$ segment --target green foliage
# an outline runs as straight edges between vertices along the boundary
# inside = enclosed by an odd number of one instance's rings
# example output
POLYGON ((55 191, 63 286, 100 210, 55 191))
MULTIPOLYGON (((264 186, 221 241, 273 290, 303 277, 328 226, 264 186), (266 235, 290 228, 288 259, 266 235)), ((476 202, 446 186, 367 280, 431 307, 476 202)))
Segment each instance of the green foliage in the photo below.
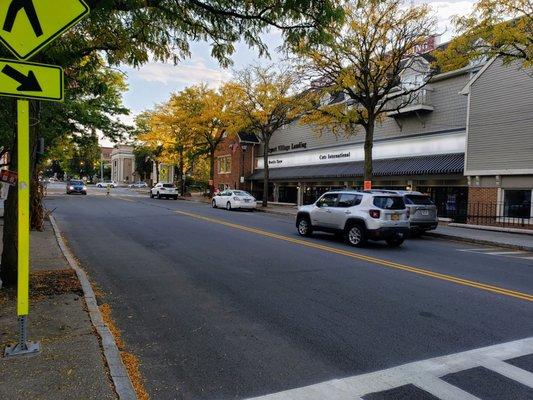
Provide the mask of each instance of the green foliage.
POLYGON ((152 152, 148 148, 140 146, 136 146, 134 150, 135 162, 135 168, 137 175, 141 178, 139 179, 144 181, 149 179, 150 175, 152 172, 152 152))
POLYGON ((529 0, 479 0, 476 4, 472 13, 466 16, 456 16, 453 21, 460 35, 453 39, 445 49, 436 53, 437 64, 441 70, 445 72, 467 66, 472 60, 501 56, 506 64, 518 60, 524 67, 529 68, 533 66, 533 2, 529 0))

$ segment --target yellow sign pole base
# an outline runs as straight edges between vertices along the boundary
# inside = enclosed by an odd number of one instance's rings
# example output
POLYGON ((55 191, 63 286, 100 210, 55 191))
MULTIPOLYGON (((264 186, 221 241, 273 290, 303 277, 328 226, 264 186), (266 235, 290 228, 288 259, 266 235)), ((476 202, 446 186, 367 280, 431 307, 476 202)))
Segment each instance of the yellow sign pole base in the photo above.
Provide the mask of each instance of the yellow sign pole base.
POLYGON ((5 355, 12 356, 38 352, 40 344, 27 341, 27 317, 29 313, 29 279, 30 225, 29 221, 30 207, 30 157, 29 134, 29 100, 17 100, 17 144, 18 166, 18 276, 17 299, 17 313, 19 317, 19 343, 15 346, 6 348, 5 355))

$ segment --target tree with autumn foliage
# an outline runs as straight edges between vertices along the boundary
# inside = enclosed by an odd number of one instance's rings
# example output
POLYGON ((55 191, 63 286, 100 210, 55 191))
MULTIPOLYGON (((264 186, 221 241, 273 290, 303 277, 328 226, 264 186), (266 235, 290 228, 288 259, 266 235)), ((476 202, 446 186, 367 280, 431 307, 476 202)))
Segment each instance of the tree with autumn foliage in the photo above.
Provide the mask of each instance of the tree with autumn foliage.
POLYGON ((236 99, 233 110, 235 123, 241 130, 246 130, 257 135, 263 146, 264 173, 262 206, 266 207, 268 203, 269 171, 269 144, 273 135, 282 128, 296 121, 302 114, 306 106, 309 102, 308 98, 309 92, 302 90, 302 82, 299 76, 293 71, 288 69, 282 70, 276 70, 272 67, 252 66, 237 73, 236 80, 227 84, 227 91, 233 93, 232 97, 236 99))
POLYGON ((234 118, 234 112, 236 101, 235 93, 230 89, 230 85, 226 84, 217 90, 209 88, 205 85, 197 85, 186 88, 172 97, 172 107, 175 114, 186 126, 186 132, 196 155, 206 154, 209 160, 210 195, 214 195, 215 153, 217 148, 225 137, 234 135, 238 132, 240 122, 234 118))
POLYGON ((516 61, 526 68, 533 67, 533 2, 529 0, 480 0, 475 4, 473 12, 465 16, 457 16, 452 20, 459 35, 451 41, 445 49, 436 53, 438 66, 444 71, 454 70, 468 65, 472 60, 481 59, 487 59, 497 56, 501 56, 505 64, 516 61))
POLYGON ((330 26, 332 40, 319 44, 304 41, 292 49, 299 69, 312 83, 312 89, 316 95, 313 99, 314 105, 300 122, 314 125, 318 133, 331 132, 337 135, 356 135, 364 130, 364 180, 371 180, 373 172, 372 157, 375 124, 387 113, 401 109, 416 100, 431 75, 430 66, 420 57, 416 57, 418 50, 433 33, 436 22, 428 6, 407 4, 402 0, 362 0, 345 4, 345 19, 342 24, 330 26), (402 74, 406 77, 415 77, 423 79, 408 79, 402 83, 402 74))

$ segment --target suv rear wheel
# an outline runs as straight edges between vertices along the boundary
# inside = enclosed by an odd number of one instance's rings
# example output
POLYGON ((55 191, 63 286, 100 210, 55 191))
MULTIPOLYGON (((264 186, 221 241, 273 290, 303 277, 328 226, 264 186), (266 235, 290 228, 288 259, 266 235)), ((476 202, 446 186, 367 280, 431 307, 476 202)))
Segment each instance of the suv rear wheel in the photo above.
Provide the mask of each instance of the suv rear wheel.
POLYGON ((297 229, 300 236, 310 236, 312 233, 312 228, 308 217, 304 216, 300 217, 298 217, 297 225, 297 229))
POLYGON ((365 244, 366 240, 366 233, 364 228, 359 224, 353 224, 348 227, 345 232, 345 238, 348 243, 353 246, 359 247, 365 244))
POLYGON ((391 247, 398 247, 403 243, 405 239, 404 237, 397 236, 390 238, 386 239, 386 243, 391 247))

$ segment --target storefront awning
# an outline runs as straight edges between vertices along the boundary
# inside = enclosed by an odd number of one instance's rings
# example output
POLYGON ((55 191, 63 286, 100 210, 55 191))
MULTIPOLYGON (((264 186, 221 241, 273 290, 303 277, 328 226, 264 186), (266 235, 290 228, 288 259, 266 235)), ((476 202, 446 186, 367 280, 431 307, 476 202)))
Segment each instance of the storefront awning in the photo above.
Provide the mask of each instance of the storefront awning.
MULTIPOLYGON (((396 176, 431 175, 454 174, 462 174, 464 169, 464 154, 449 154, 411 157, 375 160, 373 164, 373 176, 396 176)), ((278 180, 319 179, 344 178, 351 178, 362 177, 364 172, 364 164, 362 160, 358 162, 300 166, 283 168, 270 168, 270 180, 278 180)), ((264 170, 258 170, 246 179, 250 180, 263 180, 264 174, 264 170)))

